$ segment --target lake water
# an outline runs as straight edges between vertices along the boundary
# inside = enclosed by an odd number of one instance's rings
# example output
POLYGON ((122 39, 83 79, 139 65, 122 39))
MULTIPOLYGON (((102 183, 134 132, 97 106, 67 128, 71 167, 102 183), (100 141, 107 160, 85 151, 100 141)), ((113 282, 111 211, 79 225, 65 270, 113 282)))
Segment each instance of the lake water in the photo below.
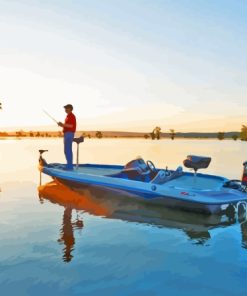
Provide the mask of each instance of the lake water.
MULTIPOLYGON (((64 162, 62 139, 28 140, 0 140, 0 186, 2 191, 0 195, 0 295, 108 295, 132 296, 139 295, 145 296, 160 295, 225 295, 247 295, 247 222, 243 219, 230 220, 225 217, 201 215, 165 209, 154 208, 127 202, 114 202, 114 194, 91 188, 86 188, 79 193, 71 190, 62 185, 51 183, 49 177, 43 176, 43 186, 39 187, 39 173, 37 169, 38 149, 42 148, 49 149, 45 159, 52 162, 64 162)), ((247 160, 247 143, 238 141, 192 140, 164 140, 158 141, 131 139, 103 140, 88 140, 80 147, 80 162, 124 164, 139 155, 146 159, 151 159, 157 166, 173 168, 179 166, 188 154, 208 155, 214 157, 207 173, 219 174, 231 178, 240 178, 243 160, 247 160)))

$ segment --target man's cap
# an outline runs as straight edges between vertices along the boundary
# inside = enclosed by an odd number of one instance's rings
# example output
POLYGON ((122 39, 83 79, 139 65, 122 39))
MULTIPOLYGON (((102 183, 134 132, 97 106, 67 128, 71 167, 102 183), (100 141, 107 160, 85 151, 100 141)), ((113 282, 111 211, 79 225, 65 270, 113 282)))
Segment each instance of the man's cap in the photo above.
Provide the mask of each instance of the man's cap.
POLYGON ((70 104, 68 104, 63 107, 66 109, 68 108, 73 109, 73 106, 70 104))

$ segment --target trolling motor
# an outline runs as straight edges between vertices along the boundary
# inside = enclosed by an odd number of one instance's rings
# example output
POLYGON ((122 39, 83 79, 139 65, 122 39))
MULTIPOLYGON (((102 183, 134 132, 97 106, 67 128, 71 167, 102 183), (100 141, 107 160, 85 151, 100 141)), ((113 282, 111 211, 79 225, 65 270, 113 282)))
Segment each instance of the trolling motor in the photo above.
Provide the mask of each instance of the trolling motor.
POLYGON ((45 159, 42 157, 43 153, 48 152, 48 150, 39 150, 40 155, 39 158, 39 166, 40 166, 39 168, 40 174, 39 184, 41 187, 42 183, 42 167, 47 166, 48 166, 48 165, 45 159))
MULTIPOLYGON (((77 152, 76 165, 77 170, 79 166, 79 147, 80 143, 84 142, 84 138, 85 137, 81 136, 77 138, 74 138, 73 141, 74 142, 77 144, 77 152)), ((48 164, 45 159, 44 159, 42 155, 44 155, 42 154, 49 151, 47 150, 39 150, 40 155, 39 158, 39 165, 43 167, 44 166, 48 166, 48 164)))
POLYGON ((79 147, 80 143, 83 143, 84 142, 84 138, 85 137, 81 136, 77 138, 74 138, 73 141, 74 142, 77 144, 77 154, 76 165, 76 169, 78 169, 79 165, 79 147))
POLYGON ((39 158, 39 162, 40 166, 47 166, 48 165, 45 159, 42 157, 43 153, 48 152, 48 150, 39 150, 40 155, 39 158))

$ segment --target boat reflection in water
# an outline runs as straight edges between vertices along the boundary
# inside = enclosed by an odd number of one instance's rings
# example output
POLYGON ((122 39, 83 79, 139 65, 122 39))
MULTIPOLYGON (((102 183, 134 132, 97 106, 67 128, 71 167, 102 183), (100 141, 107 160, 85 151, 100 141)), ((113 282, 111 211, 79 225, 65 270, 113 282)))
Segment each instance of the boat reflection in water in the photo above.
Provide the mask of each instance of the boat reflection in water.
POLYGON ((57 182, 54 181, 38 187, 40 202, 44 204, 44 200, 48 200, 53 203, 59 204, 59 205, 64 207, 64 210, 62 224, 60 231, 60 237, 58 240, 59 243, 64 244, 63 255, 63 260, 66 262, 70 262, 73 257, 72 253, 74 249, 75 242, 74 231, 78 230, 82 230, 84 226, 83 221, 80 217, 80 214, 85 211, 96 215, 103 216, 107 216, 108 214, 107 210, 101 206, 92 201, 89 194, 80 194, 75 192, 71 190, 67 187, 57 182), (72 216, 73 209, 77 213, 75 222, 73 221, 72 216))
POLYGON ((203 245, 207 243, 211 238, 210 231, 218 227, 226 227, 236 223, 240 223, 242 238, 242 246, 247 249, 247 230, 246 213, 243 213, 242 217, 236 215, 232 216, 208 215, 182 211, 158 207, 132 201, 119 193, 95 187, 85 187, 76 190, 66 186, 57 181, 53 181, 42 186, 38 187, 40 201, 42 203, 46 200, 64 207, 63 219, 58 242, 64 244, 63 255, 64 262, 70 262, 73 257, 72 253, 74 249, 75 243, 74 231, 81 231, 84 226, 81 216, 86 212, 98 216, 114 219, 119 219, 124 221, 149 224, 155 227, 160 227, 172 228, 182 230, 193 243, 203 245), (72 214, 74 210, 78 216, 73 222, 72 214))

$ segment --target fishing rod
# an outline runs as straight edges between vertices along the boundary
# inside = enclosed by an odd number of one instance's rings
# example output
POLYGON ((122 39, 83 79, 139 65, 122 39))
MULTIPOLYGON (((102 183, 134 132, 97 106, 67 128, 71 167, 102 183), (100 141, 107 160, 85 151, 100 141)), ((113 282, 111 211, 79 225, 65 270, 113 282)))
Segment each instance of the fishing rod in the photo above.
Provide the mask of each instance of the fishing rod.
POLYGON ((51 119, 58 124, 59 122, 54 118, 46 111, 43 109, 43 112, 51 119))

